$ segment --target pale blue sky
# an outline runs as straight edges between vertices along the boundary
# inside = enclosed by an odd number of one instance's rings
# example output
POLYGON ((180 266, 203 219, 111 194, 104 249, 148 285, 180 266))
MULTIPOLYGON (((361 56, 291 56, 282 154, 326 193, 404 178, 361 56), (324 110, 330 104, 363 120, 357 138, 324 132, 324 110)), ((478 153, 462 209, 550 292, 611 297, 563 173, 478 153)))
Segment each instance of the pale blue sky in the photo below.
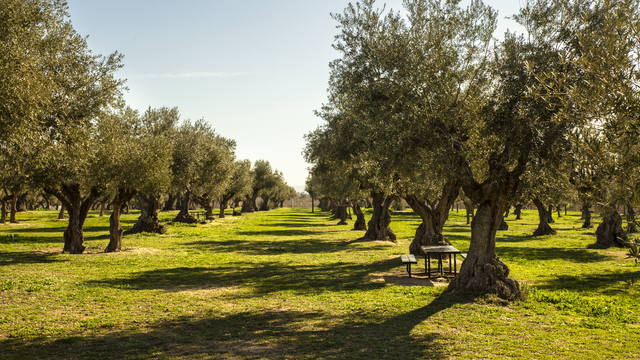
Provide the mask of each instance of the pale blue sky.
MULTIPOLYGON (((117 50, 125 55, 123 68, 117 76, 127 79, 129 90, 124 97, 131 107, 144 111, 147 107, 178 106, 183 119, 206 119, 223 136, 237 140, 237 158, 264 159, 283 172, 286 180, 292 186, 303 186, 307 172, 301 152, 305 144, 303 135, 315 129, 322 121, 312 113, 325 101, 329 72, 328 63, 340 55, 331 48, 337 28, 329 13, 340 13, 350 1, 343 0, 226 0, 68 0, 73 27, 84 36, 89 35, 88 44, 94 52, 105 55, 117 50)), ((508 27, 514 30, 515 24, 503 18, 518 11, 519 1, 485 1, 499 11, 499 26, 495 36, 500 37, 508 27)), ((387 8, 401 9, 401 0, 386 1, 387 8)))

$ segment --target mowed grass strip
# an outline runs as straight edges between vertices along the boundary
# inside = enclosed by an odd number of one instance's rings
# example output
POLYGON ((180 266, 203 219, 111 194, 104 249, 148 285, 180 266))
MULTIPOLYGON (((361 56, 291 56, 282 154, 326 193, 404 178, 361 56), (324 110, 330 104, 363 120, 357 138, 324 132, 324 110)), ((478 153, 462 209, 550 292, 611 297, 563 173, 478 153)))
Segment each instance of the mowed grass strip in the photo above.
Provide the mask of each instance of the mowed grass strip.
MULTIPOLYGON (((281 209, 215 220, 209 224, 188 225, 170 224, 167 235, 141 234, 124 237, 123 253, 102 253, 108 242, 108 217, 91 213, 85 225, 86 253, 81 255, 60 254, 66 221, 56 220, 57 211, 34 211, 17 215, 20 223, 0 225, 0 358, 13 359, 213 358, 226 359, 308 359, 537 358, 640 358, 640 270, 622 249, 592 250, 594 229, 582 230, 578 212, 555 219, 556 236, 532 237, 538 213, 524 210, 523 220, 506 219, 510 230, 498 232, 497 253, 511 268, 511 276, 528 285, 528 301, 506 304, 490 296, 444 294, 446 283, 417 276, 411 282, 397 256, 406 253, 420 218, 411 213, 393 215, 391 225, 398 236, 398 244, 358 240, 364 233, 351 230, 351 225, 337 226, 327 213, 305 209, 281 209)), ((463 252, 468 250, 470 230, 463 212, 452 212, 444 234, 463 252)), ((123 215, 123 228, 132 226, 138 214, 123 215)), ((161 212, 161 219, 169 223, 176 212, 161 212)), ((420 259, 413 272, 424 270, 424 259, 420 259)))

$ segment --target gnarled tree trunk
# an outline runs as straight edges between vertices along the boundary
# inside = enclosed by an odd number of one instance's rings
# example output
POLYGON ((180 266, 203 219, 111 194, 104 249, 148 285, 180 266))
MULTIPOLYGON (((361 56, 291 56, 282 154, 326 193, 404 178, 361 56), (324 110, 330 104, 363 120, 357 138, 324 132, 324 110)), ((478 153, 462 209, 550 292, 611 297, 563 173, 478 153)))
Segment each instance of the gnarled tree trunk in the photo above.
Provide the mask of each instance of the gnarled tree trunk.
POLYGON ((549 216, 548 211, 543 204, 538 198, 534 198, 533 201, 538 211, 539 217, 539 223, 538 228, 534 231, 533 236, 540 236, 554 234, 557 232, 551 228, 548 222, 549 216))
POLYGON ((356 216, 356 221, 355 221, 353 230, 362 230, 366 231, 367 229, 365 217, 364 213, 359 205, 358 201, 357 200, 355 201, 351 201, 351 207, 353 208, 353 212, 356 216))
POLYGON ((370 240, 388 240, 396 243, 396 236, 389 226, 391 219, 389 212, 389 208, 393 199, 393 196, 385 196, 385 194, 380 192, 372 194, 373 200, 373 213, 372 218, 369 222, 368 229, 363 238, 370 240))
POLYGON ((626 247, 628 243, 628 237, 622 227, 622 218, 615 207, 610 207, 605 215, 601 223, 596 230, 596 246, 604 248, 608 248, 613 246, 618 247, 626 247))
POLYGON ((208 194, 203 194, 205 195, 198 196, 194 196, 193 198, 195 202, 202 206, 205 212, 205 218, 208 220, 212 220, 214 219, 213 210, 213 205, 214 201, 213 200, 209 198, 208 194))
POLYGON ((105 250, 105 252, 117 252, 121 250, 123 230, 120 221, 121 214, 130 199, 136 195, 136 190, 129 188, 119 188, 113 200, 113 210, 110 216, 110 225, 109 229, 110 235, 110 241, 105 250))
POLYGON ((591 205, 587 203, 583 203, 582 208, 582 218, 584 222, 582 226, 583 229, 588 229, 592 227, 591 222, 591 214, 590 207, 591 205))
POLYGON ((66 208, 64 204, 63 203, 60 207, 60 212, 59 210, 58 218, 56 219, 63 220, 65 217, 65 212, 66 208))
POLYGON ((64 233, 64 243, 63 252, 68 252, 72 254, 80 254, 86 249, 83 245, 84 237, 83 230, 83 226, 91 206, 103 191, 97 188, 92 188, 89 195, 84 200, 81 194, 80 184, 76 183, 70 184, 62 184, 60 188, 45 187, 45 192, 54 196, 65 206, 69 215, 69 223, 67 228, 64 233))
POLYGON ((9 201, 10 205, 10 223, 18 223, 18 221, 16 219, 17 206, 18 196, 14 195, 13 195, 9 201))
POLYGON ((175 222, 190 223, 197 223, 197 219, 190 214, 189 213, 190 204, 191 196, 191 191, 187 190, 184 196, 181 210, 173 221, 175 222))
POLYGON ((547 216, 548 216, 548 220, 547 220, 549 224, 555 222, 552 216, 553 212, 553 207, 552 205, 548 205, 547 216))
POLYGON ((470 219, 474 217, 474 204, 470 201, 465 201, 464 203, 466 214, 466 224, 470 224, 470 219))
POLYGON ((176 203, 178 196, 175 194, 170 194, 172 193, 168 194, 168 198, 167 200, 164 204, 163 210, 167 211, 176 210, 176 203))
POLYGON ((166 233, 167 227, 159 223, 158 216, 158 210, 160 206, 159 197, 154 194, 149 195, 142 193, 138 193, 137 198, 141 213, 137 221, 130 230, 125 231, 125 234, 133 234, 145 232, 162 234, 166 233))
POLYGON ((497 197, 480 203, 475 216, 471 224, 472 230, 469 252, 461 267, 460 272, 449 285, 449 290, 468 289, 472 291, 493 293, 506 300, 513 300, 521 296, 518 282, 509 276, 509 268, 497 257, 495 249, 495 237, 498 227, 502 220, 504 211, 507 205, 507 200, 497 197))
POLYGON ((449 210, 454 203, 459 194, 460 186, 459 181, 447 181, 443 188, 440 197, 436 203, 420 201, 416 196, 412 194, 404 198, 409 205, 420 217, 422 221, 417 230, 413 240, 409 248, 410 253, 418 255, 425 255, 421 248, 423 246, 447 245, 451 244, 447 238, 443 236, 442 232, 449 215, 449 210))
POLYGON ((629 205, 628 208, 628 220, 627 233, 637 233, 638 231, 635 221, 635 211, 633 207, 634 206, 629 205))
POLYGON ((515 207, 514 213, 516 216, 516 220, 521 220, 521 214, 523 206, 522 204, 516 204, 515 207))
POLYGON ((6 222, 7 212, 7 205, 8 197, 2 197, 4 198, 0 198, 0 206, 1 210, 0 215, 0 224, 4 224, 6 222))
POLYGON ((256 211, 257 209, 256 203, 257 195, 253 195, 255 196, 246 196, 245 200, 243 202, 241 212, 246 213, 250 213, 256 211))

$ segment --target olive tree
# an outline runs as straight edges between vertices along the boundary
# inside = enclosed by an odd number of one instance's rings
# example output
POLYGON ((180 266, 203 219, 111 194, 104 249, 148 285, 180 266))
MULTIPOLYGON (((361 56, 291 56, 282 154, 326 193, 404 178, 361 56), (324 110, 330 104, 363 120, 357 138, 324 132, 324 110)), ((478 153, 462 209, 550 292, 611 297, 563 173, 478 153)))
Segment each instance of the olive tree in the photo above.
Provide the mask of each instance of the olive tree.
POLYGON ((16 86, 3 100, 2 123, 13 121, 20 126, 8 126, 12 141, 20 148, 20 155, 27 166, 30 182, 58 198, 69 212, 69 225, 64 234, 65 243, 64 250, 74 254, 83 253, 83 226, 87 213, 95 199, 102 193, 104 186, 96 181, 96 150, 92 145, 95 133, 95 119, 102 113, 118 103, 124 83, 113 75, 121 66, 122 56, 116 52, 108 56, 95 55, 88 49, 85 38, 76 33, 69 21, 65 3, 56 1, 29 1, 22 4, 8 2, 6 7, 2 5, 2 27, 9 27, 9 42, 17 41, 19 45, 7 44, 8 53, 1 52, 9 58, 7 64, 22 66, 26 73, 8 74, 10 87, 16 86), (13 51, 17 45, 26 54, 17 56, 13 51), (24 95, 24 101, 19 99, 24 95))
POLYGON ((100 182, 106 184, 106 193, 111 199, 113 210, 110 216, 110 241, 105 252, 121 251, 123 230, 120 224, 121 212, 128 202, 139 192, 146 194, 152 194, 166 189, 171 179, 170 169, 172 150, 171 144, 166 137, 155 136, 141 119, 138 112, 128 108, 99 117, 97 124, 97 143, 99 148, 98 165, 100 169, 99 176, 104 177, 100 182))
POLYGON ((252 191, 251 187, 254 181, 253 174, 251 171, 251 161, 247 159, 242 160, 236 160, 233 165, 231 170, 232 174, 228 185, 220 197, 220 209, 219 218, 225 218, 225 210, 228 206, 228 201, 238 198, 244 198, 249 195, 252 191))
POLYGON ((207 212, 207 217, 212 218, 212 201, 221 196, 232 174, 231 170, 235 159, 235 141, 227 139, 218 134, 202 119, 193 123, 186 121, 177 129, 175 146, 173 152, 173 159, 172 170, 174 187, 182 189, 184 196, 181 209, 174 221, 183 222, 196 222, 195 218, 189 214, 189 208, 192 197, 202 205, 207 212))

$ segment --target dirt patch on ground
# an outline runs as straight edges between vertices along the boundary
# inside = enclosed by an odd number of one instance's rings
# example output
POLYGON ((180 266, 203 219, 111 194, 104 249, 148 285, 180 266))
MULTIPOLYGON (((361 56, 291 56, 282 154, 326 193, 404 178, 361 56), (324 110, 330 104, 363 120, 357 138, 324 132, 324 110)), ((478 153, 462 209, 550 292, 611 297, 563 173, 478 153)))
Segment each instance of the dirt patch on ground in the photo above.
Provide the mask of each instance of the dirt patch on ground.
POLYGON ((383 282, 387 284, 393 284, 403 286, 428 286, 433 287, 448 286, 449 282, 448 280, 441 278, 433 278, 429 279, 425 274, 416 274, 412 272, 412 277, 410 277, 406 271, 389 271, 391 272, 375 273, 370 275, 368 280, 375 282, 383 282))

